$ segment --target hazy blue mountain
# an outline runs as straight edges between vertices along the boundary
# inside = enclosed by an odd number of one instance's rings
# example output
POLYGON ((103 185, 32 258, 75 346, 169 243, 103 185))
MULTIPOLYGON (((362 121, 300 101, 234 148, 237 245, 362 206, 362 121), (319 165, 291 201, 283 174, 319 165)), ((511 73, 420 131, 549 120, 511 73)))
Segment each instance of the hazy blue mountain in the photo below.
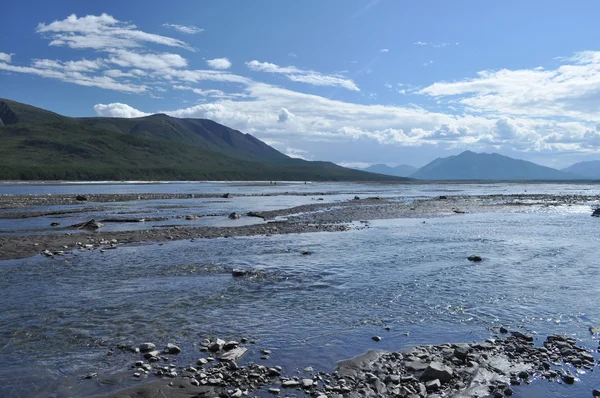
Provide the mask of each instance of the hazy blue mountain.
POLYGON ((512 158, 495 153, 477 153, 470 151, 466 151, 458 155, 436 159, 413 173, 410 177, 425 180, 566 180, 583 179, 578 175, 543 166, 527 161, 512 158))
POLYGON ((567 172, 574 173, 590 179, 600 179, 600 161, 585 161, 576 163, 566 168, 562 169, 562 171, 567 172))
POLYGON ((362 170, 364 171, 381 174, 395 176, 403 177, 407 177, 415 172, 417 168, 412 166, 403 164, 395 167, 391 167, 384 164, 376 164, 363 169, 362 170))

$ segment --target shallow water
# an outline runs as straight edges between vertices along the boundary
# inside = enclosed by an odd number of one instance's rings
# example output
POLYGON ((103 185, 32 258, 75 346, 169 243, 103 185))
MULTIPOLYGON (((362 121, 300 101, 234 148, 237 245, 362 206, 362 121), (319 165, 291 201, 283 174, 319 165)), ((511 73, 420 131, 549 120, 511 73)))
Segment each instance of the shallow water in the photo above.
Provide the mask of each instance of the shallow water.
MULTIPOLYGON (((397 350, 415 345, 482 340, 491 336, 490 328, 501 325, 538 334, 540 343, 548 333, 565 333, 578 338, 584 346, 596 349, 587 327, 600 325, 600 313, 596 295, 600 281, 597 254, 599 219, 591 217, 587 206, 559 206, 543 212, 470 214, 439 218, 371 221, 368 228, 336 233, 321 233, 171 242, 164 244, 131 245, 104 252, 83 252, 71 257, 0 261, 0 289, 3 299, 0 320, 0 396, 50 395, 44 386, 91 371, 110 372, 122 369, 138 358, 130 353, 106 357, 106 351, 117 343, 153 341, 159 344, 178 343, 184 350, 179 363, 194 363, 197 342, 208 336, 256 339, 246 360, 281 366, 288 372, 308 366, 331 372, 336 362, 373 349, 397 350), (237 267, 259 272, 257 277, 233 278, 230 271, 237 267), (261 347, 274 351, 268 362, 258 359, 261 347), (484 256, 484 261, 475 265, 465 259, 470 253, 484 256), (384 337, 378 344, 370 339, 375 334, 384 337), (312 256, 301 255, 302 250, 311 250, 312 256)), ((579 376, 582 381, 571 387, 541 381, 517 390, 517 397, 591 396, 591 389, 600 383, 597 372, 579 376)), ((596 194, 599 188, 593 186, 550 185, 547 190, 596 194)), ((490 190, 515 190, 520 188, 496 184, 490 190)), ((80 385, 95 381, 79 381, 79 395, 90 393, 80 385)), ((433 187, 423 186, 410 192, 415 195, 433 187)), ((235 198, 241 208, 247 198, 235 198)), ((487 187, 476 186, 477 193, 487 187)), ((455 188, 464 192, 464 184, 455 188)))

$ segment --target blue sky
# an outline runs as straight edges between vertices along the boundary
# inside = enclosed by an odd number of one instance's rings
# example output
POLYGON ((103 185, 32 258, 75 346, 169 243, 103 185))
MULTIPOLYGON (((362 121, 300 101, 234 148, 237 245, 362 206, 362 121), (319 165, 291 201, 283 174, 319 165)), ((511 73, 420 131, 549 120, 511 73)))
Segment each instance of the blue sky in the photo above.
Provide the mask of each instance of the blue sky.
POLYGON ((600 159, 600 52, 598 48, 600 3, 593 1, 402 1, 398 0, 262 1, 58 1, 52 3, 20 0, 2 5, 4 15, 0 30, 0 96, 38 106, 69 116, 106 116, 135 117, 160 111, 174 116, 208 118, 252 134, 289 155, 312 160, 330 160, 344 165, 361 166, 377 163, 422 165, 438 157, 456 154, 466 149, 500 153, 560 168, 582 160, 600 159))

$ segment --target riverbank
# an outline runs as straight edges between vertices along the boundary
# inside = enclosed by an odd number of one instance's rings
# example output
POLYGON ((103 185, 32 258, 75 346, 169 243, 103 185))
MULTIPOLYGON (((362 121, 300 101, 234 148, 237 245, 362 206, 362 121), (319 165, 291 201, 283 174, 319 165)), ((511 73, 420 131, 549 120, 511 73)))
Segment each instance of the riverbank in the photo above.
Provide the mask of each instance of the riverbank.
MULTIPOLYGON (((172 344, 159 351, 153 343, 145 343, 137 347, 120 348, 132 351, 131 378, 147 380, 140 385, 97 396, 106 398, 163 397, 218 397, 273 396, 333 398, 352 397, 482 397, 489 396, 501 398, 514 395, 515 391, 534 382, 548 381, 570 385, 576 383, 581 375, 598 367, 592 351, 578 346, 576 340, 560 335, 549 335, 542 344, 534 345, 534 336, 501 328, 499 333, 485 342, 444 344, 419 346, 395 352, 371 351, 353 359, 340 362, 334 373, 314 372, 312 368, 306 368, 299 374, 286 374, 280 366, 266 366, 250 363, 242 365, 238 363, 248 349, 236 341, 226 342, 220 339, 206 340, 200 343, 204 352, 195 364, 182 366, 176 363, 172 344)), ((92 379, 98 376, 93 374, 84 377, 92 379)), ((267 357, 271 352, 263 350, 267 357)))

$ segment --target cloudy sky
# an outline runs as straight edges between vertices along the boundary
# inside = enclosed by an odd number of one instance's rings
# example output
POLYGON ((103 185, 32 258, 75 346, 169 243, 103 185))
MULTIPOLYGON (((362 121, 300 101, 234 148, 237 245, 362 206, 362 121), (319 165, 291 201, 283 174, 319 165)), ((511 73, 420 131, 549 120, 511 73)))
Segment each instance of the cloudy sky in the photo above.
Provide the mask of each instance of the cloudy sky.
POLYGON ((17 100, 70 116, 103 116, 136 117, 160 112, 179 117, 208 118, 254 135, 288 155, 313 160, 329 160, 343 165, 364 166, 377 163, 423 165, 437 157, 456 154, 464 150, 495 152, 560 168, 582 160, 600 160, 600 46, 599 1, 415 1, 388 0, 216 1, 56 1, 49 7, 46 2, 21 0, 4 3, 0 35, 0 97, 17 100))

